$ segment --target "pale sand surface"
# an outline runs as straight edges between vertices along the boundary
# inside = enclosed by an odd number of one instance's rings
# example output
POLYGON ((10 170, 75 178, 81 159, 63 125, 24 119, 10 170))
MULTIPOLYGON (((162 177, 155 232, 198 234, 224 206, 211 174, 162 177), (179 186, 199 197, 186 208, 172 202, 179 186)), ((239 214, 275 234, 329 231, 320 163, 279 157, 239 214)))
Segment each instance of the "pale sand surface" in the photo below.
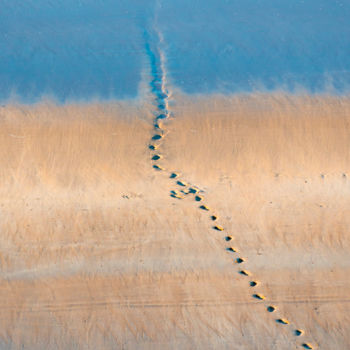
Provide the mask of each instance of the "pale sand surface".
POLYGON ((299 349, 304 341, 320 349, 350 349, 350 260, 348 252, 350 247, 350 100, 346 98, 269 96, 263 95, 233 97, 189 97, 177 95, 171 106, 174 117, 164 122, 167 134, 158 151, 163 157, 159 162, 167 171, 154 171, 148 144, 153 133, 152 105, 121 103, 57 106, 47 103, 31 106, 12 105, 0 109, 0 259, 1 272, 0 295, 0 349, 299 349), (169 176, 172 171, 181 172, 181 178, 202 189, 203 202, 197 202, 190 194, 180 200, 170 197, 170 190, 181 190, 169 176), (246 259, 242 267, 252 273, 251 278, 237 273, 241 266, 232 260, 238 256, 246 259), (224 250, 232 244, 223 239, 228 234, 235 236, 232 245, 240 251, 238 255, 224 250), (219 215, 218 223, 225 231, 213 230, 212 214, 219 215), (290 326, 276 323, 278 317, 289 319, 290 326), (292 332, 297 328, 305 330, 305 336, 297 337, 292 332), (211 209, 210 214, 198 208, 204 201, 211 209), (252 298, 253 293, 264 294, 265 302, 252 298), (271 304, 277 307, 276 313, 266 312, 266 306, 271 304), (249 280, 260 281, 258 287, 249 287, 249 280))

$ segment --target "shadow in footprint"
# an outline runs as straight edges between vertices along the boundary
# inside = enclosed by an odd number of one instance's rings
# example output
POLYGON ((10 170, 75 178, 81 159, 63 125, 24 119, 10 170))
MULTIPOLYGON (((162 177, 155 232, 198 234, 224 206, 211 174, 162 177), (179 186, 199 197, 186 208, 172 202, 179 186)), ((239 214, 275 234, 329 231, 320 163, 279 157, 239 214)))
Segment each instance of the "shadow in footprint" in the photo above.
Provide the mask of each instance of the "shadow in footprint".
POLYGON ((172 173, 170 176, 170 178, 175 178, 179 176, 177 173, 172 173))
POLYGON ((230 247, 226 248, 227 251, 232 252, 237 252, 237 250, 236 249, 232 247, 230 247))
POLYGON ((157 121, 157 122, 154 123, 154 128, 160 130, 162 130, 162 123, 157 121))
POLYGON ((226 236, 225 239, 227 241, 231 241, 233 239, 232 236, 226 236))
POLYGON ((177 180, 177 185, 184 187, 188 186, 187 185, 185 182, 179 180, 178 182, 177 180))
POLYGON ((310 344, 306 343, 303 343, 302 346, 306 349, 313 349, 313 348, 310 344))
POLYGON ((213 215, 211 216, 211 220, 216 221, 217 220, 217 216, 213 215))
POLYGON ((294 332, 294 333, 296 336, 300 336, 303 335, 304 331, 302 330, 296 329, 294 332))
POLYGON ((281 318, 279 319, 277 319, 276 322, 282 324, 286 325, 289 324, 289 321, 285 319, 281 318))
POLYGON ((184 198, 176 194, 171 194, 170 196, 173 198, 179 199, 183 199, 184 198))
POLYGON ((152 150, 156 150, 157 148, 157 146, 151 144, 150 146, 149 144, 149 149, 152 150))
POLYGON ((267 309, 267 311, 272 313, 273 312, 277 309, 273 306, 268 306, 267 309))
POLYGON ((153 168, 157 170, 163 170, 165 169, 157 165, 153 165, 153 168))
POLYGON ((202 201, 203 198, 202 197, 197 195, 196 197, 195 195, 195 201, 200 202, 198 201, 202 201))
POLYGON ((162 157, 159 155, 155 155, 150 159, 154 160, 158 160, 162 157))
POLYGON ((152 140, 160 140, 162 137, 163 136, 159 134, 155 134, 152 138, 152 140))
POLYGON ((239 265, 240 264, 244 262, 245 260, 242 258, 237 258, 236 261, 239 265))
POLYGON ((255 281, 250 281, 249 283, 250 287, 254 287, 257 286, 258 283, 255 281))
POLYGON ((196 188, 195 187, 191 187, 189 190, 190 193, 194 194, 200 191, 196 188))
POLYGON ((201 205, 199 208, 203 210, 209 211, 209 207, 208 207, 205 205, 201 205))
POLYGON ((260 300, 264 300, 265 298, 266 297, 260 294, 253 294, 253 296, 252 294, 253 298, 260 300))
POLYGON ((240 270, 239 272, 240 274, 245 276, 249 276, 250 274, 248 271, 244 270, 240 270))
POLYGON ((225 229, 223 227, 216 225, 212 227, 214 228, 213 229, 217 230, 218 231, 222 231, 225 229))

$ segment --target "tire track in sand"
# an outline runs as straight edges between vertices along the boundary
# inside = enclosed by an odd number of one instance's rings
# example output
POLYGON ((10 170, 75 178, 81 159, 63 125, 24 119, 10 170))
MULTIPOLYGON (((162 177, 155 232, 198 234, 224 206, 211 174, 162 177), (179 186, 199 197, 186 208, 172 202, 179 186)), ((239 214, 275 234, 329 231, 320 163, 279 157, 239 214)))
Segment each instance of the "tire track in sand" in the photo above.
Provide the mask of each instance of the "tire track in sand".
MULTIPOLYGON (((277 307, 269 303, 267 297, 259 292, 259 287, 262 283, 255 278, 255 275, 244 267, 248 259, 242 256, 238 248, 232 245, 234 238, 232 235, 227 233, 225 228, 219 224, 219 218, 209 206, 205 202, 205 193, 199 186, 189 183, 182 178, 181 174, 173 171, 169 171, 161 165, 163 156, 160 147, 167 134, 167 130, 164 126, 163 121, 169 119, 172 115, 169 106, 170 93, 167 87, 164 50, 162 48, 164 44, 164 40, 162 35, 157 26, 157 7, 156 12, 154 26, 149 30, 144 32, 145 46, 145 50, 150 62, 150 73, 151 80, 149 84, 151 92, 154 98, 155 111, 155 116, 153 122, 154 132, 148 146, 153 169, 158 172, 165 173, 174 184, 174 189, 170 191, 170 196, 179 200, 189 196, 201 211, 208 212, 210 222, 212 222, 211 229, 223 233, 223 248, 232 255, 238 274, 247 279, 247 291, 251 291, 251 297, 260 302, 267 312, 272 314, 275 318, 276 326, 289 327, 291 332, 300 347, 306 349, 313 349, 316 347, 305 340, 303 343, 298 340, 301 337, 306 340, 307 336, 304 330, 300 329, 280 314, 277 307)), ((160 6, 158 2, 156 6, 160 6)))

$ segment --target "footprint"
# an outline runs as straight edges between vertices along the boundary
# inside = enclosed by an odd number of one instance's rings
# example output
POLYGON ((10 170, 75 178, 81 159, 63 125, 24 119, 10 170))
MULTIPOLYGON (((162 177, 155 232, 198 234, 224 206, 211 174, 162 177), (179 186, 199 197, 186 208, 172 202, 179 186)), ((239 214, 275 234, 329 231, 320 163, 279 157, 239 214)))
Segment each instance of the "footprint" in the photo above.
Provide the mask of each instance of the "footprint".
POLYGON ((179 176, 179 174, 173 172, 170 176, 170 178, 175 178, 179 176))
POLYGON ((272 313, 273 312, 277 309, 273 306, 268 306, 267 309, 267 311, 272 313))
POLYGON ((246 276, 250 276, 250 272, 249 272, 245 270, 240 270, 239 273, 246 276))
POLYGON ((237 258, 236 261, 239 265, 240 264, 244 262, 245 260, 242 258, 237 258))
POLYGON ((183 197, 177 194, 171 194, 170 196, 174 198, 181 199, 183 199, 183 197))
POLYGON ((197 195, 196 197, 195 195, 195 201, 202 201, 203 198, 202 197, 197 195))
POLYGON ((163 100, 168 98, 168 95, 166 93, 160 92, 156 94, 158 95, 157 96, 158 98, 163 100))
POLYGON ((266 299, 265 298, 265 296, 261 294, 253 294, 252 296, 257 299, 262 300, 266 299))
POLYGON ((155 150, 159 147, 158 146, 151 144, 150 146, 149 144, 149 149, 154 150, 155 150))
POLYGON ((220 231, 223 231, 225 229, 223 227, 216 225, 212 227, 214 228, 213 229, 220 231))
POLYGON ((163 136, 159 134, 155 134, 152 138, 152 140, 160 140, 162 137, 163 136))
POLYGON ((250 281, 249 283, 250 287, 253 287, 257 286, 258 282, 254 281, 250 281))
POLYGON ((294 332, 294 333, 296 336, 300 336, 304 334, 304 331, 299 329, 296 329, 294 332))
POLYGON ((195 187, 192 187, 189 189, 190 193, 194 194, 199 192, 199 189, 195 187))
POLYGON ((163 126, 162 123, 157 121, 157 122, 154 123, 154 125, 155 129, 162 130, 163 126))
POLYGON ((210 210, 209 207, 208 207, 205 205, 201 205, 199 208, 203 210, 209 211, 210 210))
POLYGON ((188 186, 187 185, 184 181, 179 181, 181 180, 177 181, 177 185, 184 187, 188 186))
POLYGON ((153 168, 157 170, 163 170, 165 169, 157 165, 153 165, 153 168))
POLYGON ((154 160, 158 160, 162 157, 161 156, 156 154, 157 155, 155 155, 150 159, 154 160))
POLYGON ((231 236, 226 236, 225 239, 226 241, 230 241, 234 238, 231 236))
POLYGON ((310 344, 306 343, 303 343, 302 346, 306 349, 313 349, 313 348, 310 344))
POLYGON ((281 318, 279 319, 277 319, 276 322, 282 324, 286 325, 289 324, 289 321, 285 319, 281 318))
POLYGON ((167 115, 162 113, 163 114, 159 114, 156 119, 166 119, 167 117, 167 115))
POLYGON ((237 252, 236 248, 230 247, 226 248, 227 251, 233 252, 237 252))
POLYGON ((213 215, 211 216, 211 220, 215 221, 216 219, 217 221, 217 216, 213 215))

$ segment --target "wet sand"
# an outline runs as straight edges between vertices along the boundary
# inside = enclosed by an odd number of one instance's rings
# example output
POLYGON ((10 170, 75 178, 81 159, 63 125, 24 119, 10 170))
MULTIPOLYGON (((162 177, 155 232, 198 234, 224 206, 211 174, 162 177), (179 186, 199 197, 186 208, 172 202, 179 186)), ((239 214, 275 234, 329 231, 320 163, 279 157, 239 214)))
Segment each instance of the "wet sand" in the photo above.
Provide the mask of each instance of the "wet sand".
POLYGON ((154 130, 154 107, 147 103, 120 103, 56 106, 48 102, 32 106, 10 105, 0 109, 0 240, 1 283, 0 349, 296 349, 310 346, 321 349, 346 349, 350 347, 350 306, 349 256, 350 98, 271 95, 188 97, 176 93, 170 101, 172 116, 162 122, 161 129, 154 130), (162 136, 160 140, 151 140, 156 133, 162 136), (297 329, 306 332, 300 336, 294 335, 297 329), (149 150, 149 144, 160 146, 155 150, 149 150), (271 313, 266 310, 271 305, 276 309, 271 313), (180 175, 170 179, 172 172, 180 175))

